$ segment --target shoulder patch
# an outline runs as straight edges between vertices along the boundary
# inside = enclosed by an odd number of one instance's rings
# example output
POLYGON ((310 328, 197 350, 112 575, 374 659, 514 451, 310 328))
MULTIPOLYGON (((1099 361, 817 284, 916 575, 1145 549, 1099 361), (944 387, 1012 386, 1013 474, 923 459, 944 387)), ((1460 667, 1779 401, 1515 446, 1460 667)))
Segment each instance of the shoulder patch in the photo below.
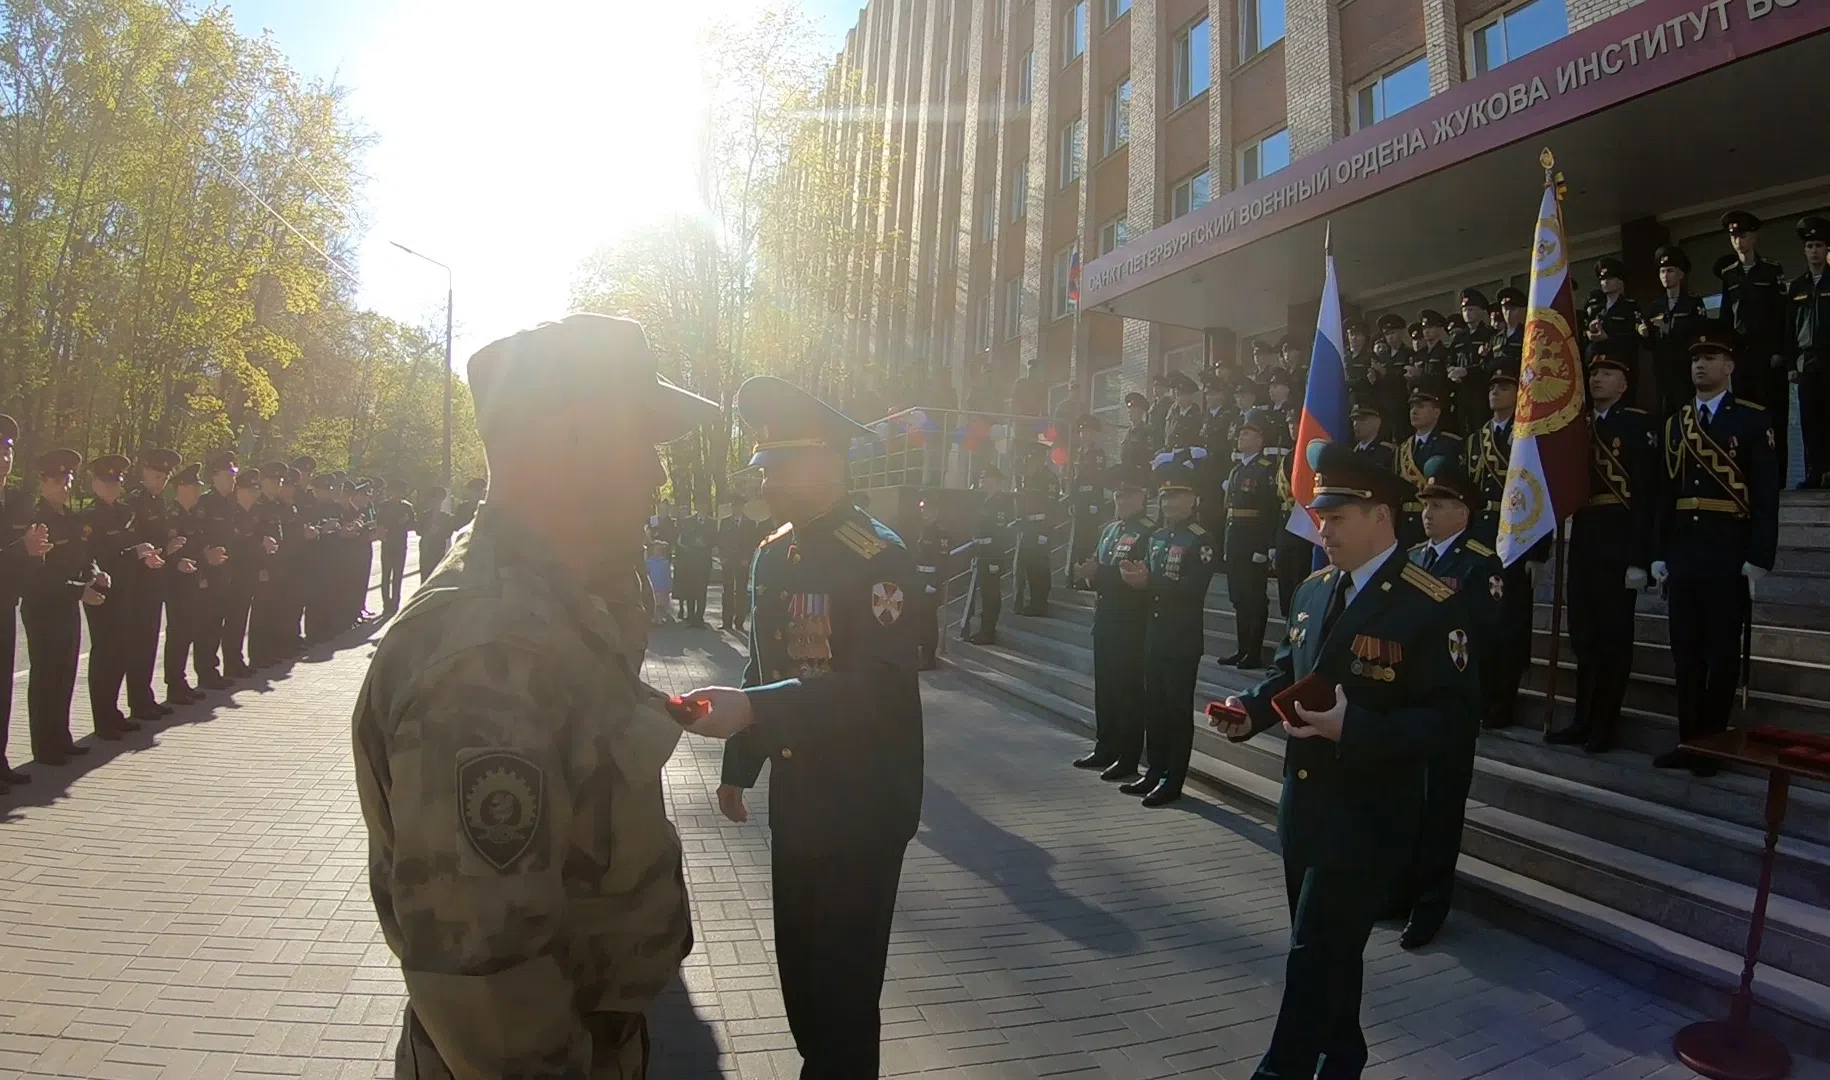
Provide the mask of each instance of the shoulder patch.
POLYGON ((793 523, 785 523, 764 539, 763 544, 771 543, 789 534, 793 529, 793 523))
POLYGON ((1320 578, 1329 573, 1332 567, 1324 567, 1311 573, 1308 577, 1304 579, 1304 583, 1320 578))
POLYGON ((1629 407, 1623 407, 1622 411, 1628 413, 1643 415, 1647 415, 1646 410, 1641 408, 1628 406, 1629 407))
POLYGON ((1189 530, 1193 535, 1200 536, 1208 535, 1208 531, 1204 527, 1199 524, 1191 521, 1188 525, 1189 530))
POLYGON ((545 810, 545 780, 542 770, 520 752, 510 749, 487 749, 458 762, 456 775, 458 803, 463 831, 476 853, 498 872, 506 872, 529 852, 544 856, 545 810))
POLYGON ((1471 539, 1465 542, 1465 547, 1476 554, 1485 557, 1496 557, 1496 551, 1478 540, 1471 539))
POLYGON ((1408 550, 1414 552, 1424 550, 1429 545, 1429 541, 1426 540, 1418 543, 1410 547, 1408 550))
POLYGON ((1454 590, 1442 581, 1414 564, 1407 563, 1401 573, 1402 579, 1413 586, 1436 602, 1444 602, 1454 595, 1454 590))
POLYGON ((833 530, 833 536, 845 546, 864 559, 871 559, 882 553, 889 545, 857 522, 848 520, 840 523, 833 530))

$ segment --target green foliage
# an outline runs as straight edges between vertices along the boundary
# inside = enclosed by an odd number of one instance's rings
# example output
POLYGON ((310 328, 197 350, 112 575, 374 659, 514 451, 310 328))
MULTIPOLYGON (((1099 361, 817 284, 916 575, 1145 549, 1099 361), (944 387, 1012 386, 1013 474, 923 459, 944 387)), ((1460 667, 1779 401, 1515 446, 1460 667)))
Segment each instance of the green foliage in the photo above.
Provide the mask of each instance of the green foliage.
MULTIPOLYGON (((339 266, 357 239, 347 209, 361 180, 359 159, 369 140, 346 116, 342 88, 299 77, 269 40, 238 36, 227 11, 159 0, 0 0, 0 408, 20 420, 26 454, 64 444, 91 454, 168 444, 192 459, 226 445, 257 461, 308 451, 329 464, 392 477, 397 485, 435 482, 442 467, 442 339, 354 307, 352 281, 339 266)), ((464 419, 454 451, 454 471, 480 469, 480 450, 468 421, 468 396, 458 384, 464 419)))

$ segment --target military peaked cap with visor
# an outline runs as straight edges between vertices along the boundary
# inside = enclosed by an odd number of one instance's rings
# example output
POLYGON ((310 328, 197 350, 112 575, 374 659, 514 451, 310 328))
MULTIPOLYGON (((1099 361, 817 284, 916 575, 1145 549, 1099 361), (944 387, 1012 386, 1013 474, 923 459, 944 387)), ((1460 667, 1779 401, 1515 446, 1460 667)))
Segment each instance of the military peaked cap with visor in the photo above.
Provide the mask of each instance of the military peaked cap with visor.
POLYGON ((1324 510, 1356 503, 1382 503, 1396 510, 1407 501, 1416 497, 1416 488, 1394 472, 1368 462, 1347 447, 1330 441, 1317 439, 1308 444, 1306 450, 1307 459, 1315 474, 1314 495, 1308 504, 1311 509, 1324 510))
POLYGON ((854 439, 871 437, 872 432, 801 388, 774 376, 755 376, 745 381, 737 390, 736 407, 743 424, 755 435, 756 443, 750 465, 768 468, 799 452, 820 451, 847 454, 854 439))

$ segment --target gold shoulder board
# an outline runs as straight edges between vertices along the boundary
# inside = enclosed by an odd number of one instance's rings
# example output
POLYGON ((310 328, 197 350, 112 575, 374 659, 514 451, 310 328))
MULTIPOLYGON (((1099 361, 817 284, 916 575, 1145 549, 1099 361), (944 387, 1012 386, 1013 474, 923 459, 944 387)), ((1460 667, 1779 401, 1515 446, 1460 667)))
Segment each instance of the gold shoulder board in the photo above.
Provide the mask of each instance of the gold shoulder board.
POLYGON ((784 524, 764 539, 764 543, 771 543, 789 534, 793 529, 793 522, 784 524))
POLYGON ((1428 546, 1429 542, 1427 540, 1417 543, 1407 550, 1414 552, 1422 550, 1428 546))
POLYGON ((1465 543, 1466 548, 1483 557, 1492 557, 1496 555, 1495 551, 1480 541, 1474 540, 1470 540, 1465 543))
POLYGON ((1208 535, 1207 530, 1199 524, 1190 522, 1188 526, 1190 532, 1195 535, 1200 536, 1208 535))
POLYGON ((1623 412, 1645 415, 1647 414, 1645 409, 1630 406, 1628 407, 1623 407, 1623 412))
POLYGON ((1325 567, 1315 571, 1305 579, 1305 583, 1324 576, 1329 573, 1332 567, 1325 567))
POLYGON ((1767 407, 1757 402, 1737 397, 1734 403, 1758 411, 1765 411, 1767 407))
POLYGON ((1402 579, 1415 587, 1436 602, 1444 602, 1455 594, 1448 585, 1414 564, 1407 563, 1401 574, 1402 579))
POLYGON ((1463 441, 1462 436, 1449 432, 1441 432, 1440 434, 1445 437, 1454 441, 1463 441))
POLYGON ((867 559, 875 558, 888 546, 872 532, 853 521, 844 521, 833 530, 834 537, 861 557, 867 559))

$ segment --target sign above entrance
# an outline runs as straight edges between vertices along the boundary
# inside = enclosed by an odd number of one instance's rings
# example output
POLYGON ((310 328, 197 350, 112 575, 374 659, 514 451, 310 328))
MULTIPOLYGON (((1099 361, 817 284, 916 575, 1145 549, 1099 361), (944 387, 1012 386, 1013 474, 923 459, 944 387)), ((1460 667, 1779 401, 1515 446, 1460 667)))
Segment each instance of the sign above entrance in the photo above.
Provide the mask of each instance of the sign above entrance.
POLYGON ((1751 55, 1830 29, 1830 0, 1650 0, 1446 91, 1422 104, 1336 142, 1274 174, 1232 192, 1088 264, 1082 278, 1086 310, 1097 310, 1121 295, 1259 239, 1469 159, 1751 55))

